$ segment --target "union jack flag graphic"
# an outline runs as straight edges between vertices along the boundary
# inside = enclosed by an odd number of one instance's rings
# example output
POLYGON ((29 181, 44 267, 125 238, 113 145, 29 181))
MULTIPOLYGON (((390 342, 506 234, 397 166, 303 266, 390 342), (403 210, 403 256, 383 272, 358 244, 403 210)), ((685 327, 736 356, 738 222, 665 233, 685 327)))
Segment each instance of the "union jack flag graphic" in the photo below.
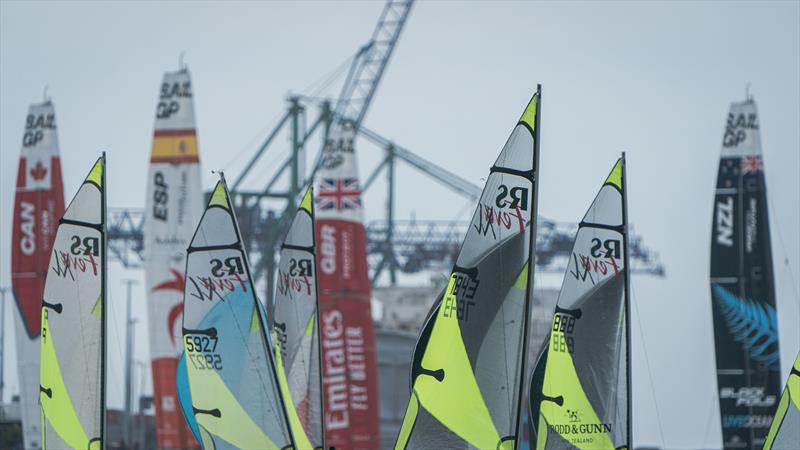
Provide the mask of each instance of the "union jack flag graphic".
POLYGON ((320 182, 320 188, 316 199, 317 207, 321 210, 349 210, 361 208, 361 205, 359 183, 357 178, 343 178, 339 179, 333 178, 322 178, 320 182))
POLYGON ((763 167, 763 163, 760 157, 756 156, 747 156, 741 160, 740 167, 743 175, 750 172, 755 173, 762 171, 763 167))

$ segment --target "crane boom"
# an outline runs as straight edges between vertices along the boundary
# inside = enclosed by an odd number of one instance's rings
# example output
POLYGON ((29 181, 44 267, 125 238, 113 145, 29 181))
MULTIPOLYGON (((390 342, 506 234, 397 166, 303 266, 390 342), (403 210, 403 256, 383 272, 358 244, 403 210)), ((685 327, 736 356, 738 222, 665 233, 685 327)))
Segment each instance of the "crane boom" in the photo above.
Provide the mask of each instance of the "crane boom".
POLYGON ((415 0, 388 0, 385 6, 370 40, 358 52, 350 67, 348 74, 335 107, 335 116, 343 120, 352 121, 357 129, 361 123, 368 109, 382 77, 413 4, 415 0))

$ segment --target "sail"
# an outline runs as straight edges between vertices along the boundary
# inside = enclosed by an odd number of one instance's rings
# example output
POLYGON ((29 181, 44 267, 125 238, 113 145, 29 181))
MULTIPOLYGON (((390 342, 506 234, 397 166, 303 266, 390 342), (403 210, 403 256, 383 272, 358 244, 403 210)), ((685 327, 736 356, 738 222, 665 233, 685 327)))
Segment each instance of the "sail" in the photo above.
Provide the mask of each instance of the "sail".
POLYGON ((14 315, 15 335, 23 437, 25 449, 41 449, 40 412, 38 404, 38 385, 41 320, 41 300, 43 296, 45 278, 58 222, 64 211, 64 203, 58 141, 54 107, 50 100, 43 103, 31 105, 27 114, 18 169, 13 219, 11 247, 11 272, 13 292, 19 314, 14 315))
POLYGON ((411 369, 411 394, 395 449, 511 449, 515 448, 523 375, 530 285, 537 204, 536 190, 539 114, 541 94, 539 89, 524 111, 492 168, 444 293, 429 315, 419 337, 411 369))
POLYGON ((761 448, 770 425, 780 389, 778 334, 766 193, 757 110, 753 99, 731 105, 724 135, 715 196, 711 240, 710 278, 716 356, 716 366, 723 444, 727 448, 761 448))
POLYGON ((625 211, 624 159, 619 159, 579 225, 569 264, 560 290, 550 331, 533 371, 529 393, 530 449, 630 449, 630 429, 627 301, 627 223, 625 211))
POLYGON ((354 144, 355 133, 351 126, 334 127, 324 150, 322 166, 317 175, 318 188, 315 228, 319 251, 317 255, 322 346, 325 444, 331 447, 354 450, 380 448, 378 388, 374 330, 371 316, 370 289, 366 250, 366 237, 354 144))
POLYGON ((322 406, 320 367, 320 345, 318 323, 318 303, 315 260, 313 196, 310 187, 305 195, 281 246, 278 270, 278 287, 276 293, 273 332, 278 376, 286 403, 290 423, 298 449, 323 449, 322 406))
POLYGON ((178 71, 165 73, 160 88, 147 184, 144 229, 144 253, 149 331, 157 446, 162 449, 185 448, 196 448, 197 444, 186 425, 179 407, 176 389, 176 370, 182 349, 180 324, 183 307, 185 252, 202 211, 203 201, 190 72, 186 68, 178 71))
POLYGON ((41 340, 39 396, 42 418, 42 446, 46 449, 102 449, 105 424, 105 309, 106 255, 105 160, 104 155, 95 164, 61 218, 55 237, 41 305, 41 340))
POLYGON ((255 294, 244 247, 226 186, 223 178, 215 187, 188 249, 183 318, 183 341, 193 414, 201 437, 200 444, 205 450, 222 449, 282 449, 293 444, 277 378, 269 340, 265 326, 265 314, 255 294))
POLYGON ((781 397, 764 445, 764 450, 795 450, 800 444, 800 353, 798 353, 781 397))

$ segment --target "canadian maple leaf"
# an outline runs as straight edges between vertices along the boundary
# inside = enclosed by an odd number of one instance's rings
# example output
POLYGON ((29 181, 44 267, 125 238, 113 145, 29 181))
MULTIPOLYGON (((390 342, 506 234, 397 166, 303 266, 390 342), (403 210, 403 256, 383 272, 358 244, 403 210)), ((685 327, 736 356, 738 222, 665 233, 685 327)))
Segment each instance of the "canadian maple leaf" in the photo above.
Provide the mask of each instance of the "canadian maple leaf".
POLYGON ((47 175, 48 171, 46 167, 42 164, 41 160, 36 163, 33 169, 30 170, 30 174, 33 179, 37 181, 40 181, 47 175))

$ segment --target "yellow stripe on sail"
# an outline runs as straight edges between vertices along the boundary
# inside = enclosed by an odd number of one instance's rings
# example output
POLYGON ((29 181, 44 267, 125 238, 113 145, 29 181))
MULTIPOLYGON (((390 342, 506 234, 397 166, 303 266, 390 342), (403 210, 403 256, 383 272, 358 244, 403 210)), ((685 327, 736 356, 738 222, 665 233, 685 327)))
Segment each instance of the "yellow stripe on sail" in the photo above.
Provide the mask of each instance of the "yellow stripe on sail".
MULTIPOLYGON (((570 354, 565 347, 564 351, 554 351, 554 346, 566 341, 564 331, 553 331, 551 335, 547 358, 547 363, 542 391, 543 395, 552 398, 562 397, 563 403, 559 406, 555 401, 547 400, 541 401, 540 412, 552 429, 577 448, 583 450, 615 449, 613 443, 583 389, 570 354)), ((539 434, 546 434, 546 429, 540 428, 539 434)))
POLYGON ((156 135, 153 141, 151 155, 151 162, 194 162, 198 161, 198 149, 196 136, 193 134, 186 134, 182 135, 166 135, 162 136, 156 135))
POLYGON ((298 414, 291 396, 282 359, 282 355, 277 334, 273 334, 273 338, 275 343, 275 351, 278 380, 283 397, 292 432, 295 442, 297 450, 315 450, 312 445, 299 418, 298 414))
MULTIPOLYGON (((253 420, 241 405, 214 368, 196 368, 193 363, 187 363, 187 369, 194 408, 206 411, 219 410, 219 417, 205 413, 195 413, 195 419, 209 434, 217 436, 242 450, 253 449, 275 449, 279 448, 253 420)), ((184 351, 188 358, 198 353, 189 351, 184 341, 184 351)))
POLYGON ((417 377, 414 388, 419 397, 419 403, 447 428, 473 446, 480 449, 496 449, 500 443, 500 436, 493 422, 474 375, 461 335, 459 323, 455 313, 457 298, 452 293, 456 275, 451 275, 447 289, 441 305, 421 364, 424 369, 435 371, 441 369, 445 373, 441 382, 433 376, 425 374, 417 377))
MULTIPOLYGON (((40 391, 40 404, 43 415, 62 440, 71 447, 77 449, 86 449, 89 445, 89 440, 75 410, 64 382, 56 354, 49 326, 47 310, 42 307, 42 322, 40 368, 40 384, 43 389, 49 390, 50 395, 40 391)), ((46 439, 42 442, 46 444, 46 439)))

